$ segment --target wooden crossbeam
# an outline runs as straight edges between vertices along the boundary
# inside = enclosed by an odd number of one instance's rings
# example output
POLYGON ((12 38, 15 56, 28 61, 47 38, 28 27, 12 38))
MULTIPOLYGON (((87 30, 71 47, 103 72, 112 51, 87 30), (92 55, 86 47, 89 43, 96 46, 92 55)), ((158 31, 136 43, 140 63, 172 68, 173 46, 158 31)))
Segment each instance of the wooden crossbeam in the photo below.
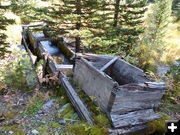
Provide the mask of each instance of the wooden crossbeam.
POLYGON ((115 57, 111 60, 100 69, 100 71, 104 72, 107 68, 115 62, 119 57, 115 57))

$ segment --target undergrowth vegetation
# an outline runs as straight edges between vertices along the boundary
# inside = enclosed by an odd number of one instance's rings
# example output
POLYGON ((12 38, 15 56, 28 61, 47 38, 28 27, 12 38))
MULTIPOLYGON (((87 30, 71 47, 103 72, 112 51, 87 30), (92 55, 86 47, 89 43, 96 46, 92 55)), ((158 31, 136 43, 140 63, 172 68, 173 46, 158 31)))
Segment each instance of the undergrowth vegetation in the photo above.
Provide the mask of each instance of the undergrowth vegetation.
POLYGON ((13 88, 21 90, 27 90, 28 88, 28 84, 29 82, 29 84, 34 83, 34 78, 35 80, 36 76, 33 72, 33 70, 29 57, 26 52, 25 50, 20 50, 14 50, 9 58, 10 58, 7 62, 2 64, 4 64, 0 69, 0 83, 1 83, 0 87, 5 86, 9 88, 13 88), (26 82, 28 81, 28 83, 26 82))

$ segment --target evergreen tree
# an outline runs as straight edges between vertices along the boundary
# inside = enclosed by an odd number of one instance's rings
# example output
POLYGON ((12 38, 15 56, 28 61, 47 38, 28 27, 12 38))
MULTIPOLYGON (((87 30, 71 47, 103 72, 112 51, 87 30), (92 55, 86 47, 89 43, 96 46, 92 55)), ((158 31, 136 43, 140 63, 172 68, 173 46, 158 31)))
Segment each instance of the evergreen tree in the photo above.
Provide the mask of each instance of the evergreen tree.
POLYGON ((7 44, 6 39, 7 35, 4 34, 5 29, 6 31, 6 26, 13 23, 14 21, 10 19, 8 19, 4 16, 4 12, 9 8, 9 6, 5 6, 1 5, 1 2, 0 4, 0 57, 3 57, 4 55, 7 51, 8 43, 7 44))
POLYGON ((180 1, 178 0, 173 0, 172 7, 173 15, 176 17, 175 20, 177 23, 180 19, 180 1))
POLYGON ((132 55, 132 52, 136 47, 139 41, 140 34, 141 34, 144 32, 143 21, 144 14, 146 10, 146 4, 147 0, 135 0, 127 2, 125 1, 121 2, 120 7, 120 15, 118 24, 119 30, 118 28, 119 34, 119 47, 121 51, 125 52, 125 55, 132 55))
POLYGON ((146 40, 148 40, 148 44, 157 44, 156 46, 158 46, 158 44, 162 39, 165 34, 167 25, 168 25, 169 21, 169 17, 171 16, 172 10, 171 11, 172 4, 172 0, 157 0, 155 4, 153 5, 152 9, 153 13, 150 13, 147 19, 149 25, 146 29, 146 36, 147 34, 146 40))
POLYGON ((163 39, 166 33, 166 28, 169 22, 169 17, 170 17, 172 12, 171 8, 172 4, 172 0, 156 0, 155 4, 154 4, 150 10, 152 10, 152 12, 150 12, 146 20, 146 26, 147 26, 143 35, 142 40, 139 47, 138 52, 136 55, 138 55, 139 59, 139 65, 142 65, 142 68, 148 69, 150 68, 155 71, 156 70, 155 61, 160 63, 160 59, 163 52, 163 50, 165 43, 163 39))

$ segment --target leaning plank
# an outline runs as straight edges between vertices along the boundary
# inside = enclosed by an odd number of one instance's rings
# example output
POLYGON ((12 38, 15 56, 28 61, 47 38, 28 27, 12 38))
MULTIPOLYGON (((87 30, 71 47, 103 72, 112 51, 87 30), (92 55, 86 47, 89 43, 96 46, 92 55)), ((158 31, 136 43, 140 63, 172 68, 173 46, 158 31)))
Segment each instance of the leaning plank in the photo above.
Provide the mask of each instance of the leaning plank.
POLYGON ((34 65, 36 61, 36 59, 37 57, 32 54, 32 53, 29 49, 26 41, 24 35, 22 35, 23 44, 25 48, 28 53, 29 56, 32 63, 33 68, 34 66, 34 65))
POLYGON ((60 83, 62 84, 65 89, 68 96, 71 101, 72 104, 75 108, 79 114, 83 119, 87 121, 92 125, 93 125, 93 120, 90 114, 90 113, 84 104, 81 100, 77 93, 75 91, 71 84, 69 82, 67 78, 63 73, 59 72, 60 83))
POLYGON ((150 129, 150 127, 145 125, 141 125, 143 126, 137 126, 126 129, 120 128, 122 129, 109 129, 109 135, 143 135, 149 131, 150 129))
POLYGON ((154 113, 153 109, 148 109, 144 110, 141 110, 127 113, 127 114, 120 115, 110 114, 110 115, 112 122, 113 126, 116 128, 121 127, 132 126, 142 124, 146 122, 155 120, 156 119, 162 117, 159 115, 154 113))
POLYGON ((109 66, 113 64, 119 57, 115 57, 111 60, 100 69, 101 72, 102 70, 102 72, 106 70, 109 66))

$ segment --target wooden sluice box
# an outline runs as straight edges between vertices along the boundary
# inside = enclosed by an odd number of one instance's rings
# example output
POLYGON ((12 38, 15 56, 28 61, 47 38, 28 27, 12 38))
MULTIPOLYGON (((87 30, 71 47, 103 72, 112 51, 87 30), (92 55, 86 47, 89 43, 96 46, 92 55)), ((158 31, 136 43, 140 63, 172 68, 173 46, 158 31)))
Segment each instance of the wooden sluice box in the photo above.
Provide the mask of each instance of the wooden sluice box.
POLYGON ((58 73, 59 70, 63 71, 72 71, 73 65, 72 66, 72 61, 69 59, 73 58, 74 54, 71 50, 68 49, 65 42, 63 42, 63 38, 59 39, 54 39, 44 36, 46 35, 42 32, 34 32, 29 28, 28 28, 24 30, 25 32, 26 38, 28 42, 29 42, 28 47, 35 56, 37 56, 38 59, 42 59, 45 60, 45 61, 51 69, 52 71, 58 73))
POLYGON ((153 82, 149 79, 145 75, 142 70, 132 65, 117 57, 106 55, 84 54, 85 55, 79 54, 76 60, 73 75, 73 79, 77 81, 85 93, 89 96, 93 96, 95 99, 95 104, 101 108, 108 116, 111 121, 114 128, 126 127, 138 125, 151 121, 161 117, 159 114, 154 113, 153 109, 157 107, 160 102, 163 95, 163 91, 165 88, 165 84, 161 82, 153 82))
POLYGON ((61 84, 65 89, 73 105, 82 118, 87 121, 91 124, 93 124, 91 114, 86 106, 73 87, 66 76, 62 74, 64 70, 69 70, 73 72, 73 80, 79 84, 84 92, 89 96, 95 99, 93 102, 98 106, 105 112, 112 123, 113 128, 109 130, 110 134, 113 135, 130 133, 134 134, 138 131, 143 131, 137 134, 144 134, 147 127, 144 123, 154 120, 161 117, 160 115, 155 113, 153 109, 157 107, 160 102, 165 88, 165 84, 161 82, 155 82, 151 80, 144 74, 142 70, 126 62, 118 57, 106 55, 86 54, 75 54, 62 39, 53 39, 46 37, 43 33, 37 34, 28 29, 23 31, 25 36, 24 38, 29 44, 25 47, 28 48, 32 51, 34 55, 46 61, 48 67, 50 67, 51 71, 56 74, 60 73, 61 84), (62 58, 63 61, 59 63, 56 59, 56 57, 62 58), (71 62, 71 58, 75 59, 71 62))

